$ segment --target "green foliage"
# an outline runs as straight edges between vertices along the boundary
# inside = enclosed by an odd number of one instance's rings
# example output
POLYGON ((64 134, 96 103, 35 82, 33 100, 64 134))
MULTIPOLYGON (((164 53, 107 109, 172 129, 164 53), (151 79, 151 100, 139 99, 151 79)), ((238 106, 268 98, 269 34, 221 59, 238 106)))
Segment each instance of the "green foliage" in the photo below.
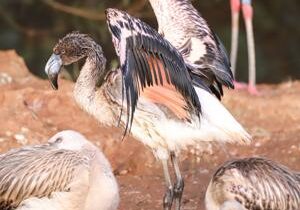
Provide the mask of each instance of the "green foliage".
MULTIPOLYGON (((82 1, 78 0, 69 1, 65 0, 5 0, 0 0, 0 49, 16 49, 20 55, 24 57, 29 67, 33 73, 44 78, 44 66, 49 56, 56 41, 70 31, 77 30, 91 35, 103 48, 109 62, 107 67, 117 67, 117 62, 109 33, 106 25, 104 13, 105 8, 114 7, 126 10, 130 13, 140 17, 154 27, 156 27, 156 21, 151 8, 147 0, 111 0, 107 1, 91 0, 82 1)), ((258 82, 278 82, 291 77, 300 79, 300 61, 299 57, 300 33, 300 29, 298 21, 300 18, 300 2, 296 0, 285 1, 277 0, 269 0, 265 1, 254 1, 254 5, 255 17, 254 22, 257 60, 258 82)), ((221 38, 229 52, 230 40, 230 14, 229 1, 213 0, 194 0, 193 3, 221 38)), ((244 80, 247 80, 247 52, 244 25, 241 20, 240 31, 240 43, 238 59, 238 76, 244 80)), ((71 80, 75 78, 79 71, 80 67, 75 65, 70 76, 71 80)))

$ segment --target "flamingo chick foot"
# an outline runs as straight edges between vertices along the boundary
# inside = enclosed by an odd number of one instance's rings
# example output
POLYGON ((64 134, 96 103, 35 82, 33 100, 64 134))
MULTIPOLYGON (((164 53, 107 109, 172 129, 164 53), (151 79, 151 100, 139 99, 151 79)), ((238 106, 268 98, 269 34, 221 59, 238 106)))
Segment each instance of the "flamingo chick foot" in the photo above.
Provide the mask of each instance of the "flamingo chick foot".
POLYGON ((164 210, 170 210, 172 209, 172 205, 174 197, 174 193, 173 188, 171 188, 169 187, 166 192, 164 196, 163 202, 163 206, 164 210))
POLYGON ((182 197, 184 188, 184 183, 183 179, 181 179, 177 181, 174 185, 174 190, 173 188, 174 194, 175 204, 175 208, 176 210, 180 210, 181 202, 182 197))

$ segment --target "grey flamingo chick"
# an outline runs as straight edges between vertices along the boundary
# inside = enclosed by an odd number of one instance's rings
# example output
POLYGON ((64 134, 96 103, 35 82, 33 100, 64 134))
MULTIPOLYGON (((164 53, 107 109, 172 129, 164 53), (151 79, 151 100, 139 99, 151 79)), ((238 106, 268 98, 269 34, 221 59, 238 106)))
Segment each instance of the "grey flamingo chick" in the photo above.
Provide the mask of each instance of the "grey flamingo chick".
POLYGON ((101 123, 111 126, 116 126, 120 118, 120 123, 125 129, 125 133, 131 131, 132 135, 147 146, 162 163, 167 184, 167 191, 164 198, 164 209, 170 209, 174 198, 179 209, 184 184, 179 168, 177 158, 181 150, 198 143, 210 141, 238 143, 242 144, 250 141, 250 136, 215 97, 209 93, 209 89, 205 84, 201 84, 201 88, 193 85, 185 63, 179 52, 166 40, 148 25, 124 12, 114 9, 106 9, 108 25, 112 35, 117 54, 120 59, 120 69, 113 71, 105 69, 105 59, 101 47, 87 35, 76 33, 71 33, 67 35, 57 43, 53 50, 53 54, 47 62, 45 69, 53 86, 58 88, 57 79, 62 65, 67 65, 82 58, 87 58, 75 85, 74 92, 75 100, 83 109, 92 115, 101 123), (173 187, 168 168, 168 159, 170 158, 177 178, 173 187), (123 105, 126 112, 121 112, 123 105))
POLYGON ((25 147, 11 150, 6 153, 0 155, 0 209, 33 210, 116 210, 119 202, 119 195, 118 186, 109 163, 101 151, 78 132, 72 131, 62 131, 50 138, 46 144, 25 147))
MULTIPOLYGON (((252 0, 230 0, 231 8, 232 29, 231 36, 231 52, 230 57, 232 68, 234 76, 236 72, 237 55, 238 47, 239 25, 239 17, 241 7, 245 24, 247 37, 248 55, 248 64, 249 76, 248 89, 249 93, 254 95, 258 95, 259 93, 256 88, 256 68, 255 47, 253 31, 253 8, 251 4, 252 0), (242 1, 242 6, 241 4, 242 1)), ((245 87, 245 85, 241 83, 235 82, 235 88, 241 89, 245 87)))
POLYGON ((300 210, 300 174, 291 170, 284 166, 267 159, 254 157, 230 161, 224 164, 215 172, 207 189, 205 201, 207 210, 287 210, 300 210))
POLYGON ((153 9, 158 22, 158 30, 161 35, 180 51, 185 61, 194 67, 190 74, 193 81, 194 85, 199 85, 198 79, 206 84, 212 92, 220 99, 223 94, 222 85, 230 88, 234 88, 233 81, 233 75, 231 71, 230 64, 226 51, 221 41, 209 26, 204 18, 200 14, 192 4, 190 0, 149 0, 150 3, 153 9))

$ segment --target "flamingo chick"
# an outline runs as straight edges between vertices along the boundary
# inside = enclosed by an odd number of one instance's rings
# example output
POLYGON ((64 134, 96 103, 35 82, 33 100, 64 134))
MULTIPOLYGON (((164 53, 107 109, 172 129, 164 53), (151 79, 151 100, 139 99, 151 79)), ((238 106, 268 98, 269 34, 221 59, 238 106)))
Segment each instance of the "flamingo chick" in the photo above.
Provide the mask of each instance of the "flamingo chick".
POLYGON ((116 210, 119 202, 119 196, 118 185, 112 172, 110 164, 101 151, 78 132, 67 130, 58 133, 49 139, 46 144, 25 147, 11 150, 4 154, 0 154, 0 209, 33 210, 116 210))
MULTIPOLYGON (((253 8, 251 4, 252 0, 230 0, 231 8, 232 25, 231 40, 231 53, 230 58, 232 66, 233 73, 235 76, 236 70, 237 56, 238 46, 239 24, 239 15, 241 7, 245 24, 247 37, 248 55, 248 60, 249 80, 248 89, 249 93, 254 95, 258 95, 259 93, 256 88, 256 70, 255 51, 255 47, 253 31, 253 8), (242 1, 242 7, 240 6, 242 1)), ((235 82, 235 88, 241 89, 245 87, 245 85, 239 82, 235 82)))
POLYGON ((284 166, 267 159, 254 157, 231 161, 224 164, 216 171, 211 180, 206 193, 205 201, 207 210, 290 210, 300 210, 300 174, 291 170, 284 166))
POLYGON ((107 9, 106 11, 109 29, 112 34, 113 42, 120 60, 120 69, 114 70, 105 70, 106 61, 101 47, 89 36, 75 32, 68 34, 55 45, 52 55, 46 65, 45 70, 54 88, 58 88, 57 78, 62 66, 75 62, 83 58, 87 59, 75 84, 74 93, 75 99, 82 109, 94 116, 98 121, 105 125, 116 126, 120 119, 120 125, 125 128, 125 134, 130 131, 135 138, 146 145, 162 163, 167 184, 167 191, 164 198, 164 209, 170 209, 174 198, 179 210, 184 183, 178 166, 177 157, 182 149, 207 141, 239 143, 249 143, 251 137, 216 98, 210 94, 209 87, 198 79, 199 86, 194 86, 191 80, 189 71, 180 53, 166 40, 147 24, 121 11, 114 9, 107 9), (176 181, 174 185, 171 180, 168 167, 169 157, 176 174, 176 181))

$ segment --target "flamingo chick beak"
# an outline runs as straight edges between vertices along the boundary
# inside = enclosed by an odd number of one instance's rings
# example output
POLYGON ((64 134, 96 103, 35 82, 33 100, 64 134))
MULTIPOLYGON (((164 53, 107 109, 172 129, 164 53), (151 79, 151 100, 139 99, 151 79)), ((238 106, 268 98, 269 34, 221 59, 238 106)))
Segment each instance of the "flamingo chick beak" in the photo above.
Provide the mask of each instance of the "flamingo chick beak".
POLYGON ((45 67, 45 71, 48 76, 50 82, 53 89, 57 90, 58 88, 58 76, 60 72, 62 65, 62 60, 60 56, 53 53, 47 62, 46 66, 45 67))

